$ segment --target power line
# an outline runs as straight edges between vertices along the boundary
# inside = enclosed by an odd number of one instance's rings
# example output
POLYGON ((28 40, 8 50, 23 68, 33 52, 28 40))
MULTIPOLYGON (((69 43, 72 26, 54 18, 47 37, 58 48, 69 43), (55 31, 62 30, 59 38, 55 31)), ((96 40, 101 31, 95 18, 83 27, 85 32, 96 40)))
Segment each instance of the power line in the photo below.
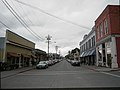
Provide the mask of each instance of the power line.
MULTIPOLYGON (((28 29, 17 16, 19 15, 17 15, 16 17, 15 12, 11 11, 14 9, 11 10, 6 3, 2 0, 2 1, 4 4, 8 9, 15 17, 25 28, 29 31, 28 29)), ((31 31, 30 33, 32 34, 31 31)))
MULTIPOLYGON (((21 8, 24 14, 26 13, 20 3, 18 3, 20 8, 21 8)), ((27 17, 27 20, 33 25, 34 25, 32 21, 31 21, 29 17, 27 17)), ((34 32, 38 37, 43 39, 44 40, 46 40, 41 37, 36 33, 34 32)), ((16 7, 13 2, 11 1, 15 7, 16 7)), ((23 17, 24 21, 26 21, 25 19, 24 19, 23 17)), ((16 8, 16 9, 17 9, 18 8, 16 8)), ((20 12, 19 13, 20 15, 20 12)), ((22 15, 21 14, 21 16, 22 16, 22 15)), ((27 23, 28 22, 26 22, 26 23, 27 23)), ((29 28, 30 28, 30 27, 29 26, 29 28)))
MULTIPOLYGON (((40 40, 43 40, 43 38, 38 35, 25 23, 25 21, 24 21, 25 19, 24 20, 17 14, 16 11, 12 8, 12 6, 10 6, 10 4, 6 0, 5 1, 9 6, 15 13, 20 18, 20 20, 22 20, 22 21, 26 25, 27 28, 29 28, 29 31, 31 31, 33 34, 36 34, 34 35, 35 37, 37 36, 37 38, 39 38, 40 40), (36 36, 35 36, 36 35, 36 36)), ((27 29, 28 30, 28 29, 27 29)))
MULTIPOLYGON (((18 14, 17 15, 19 14, 20 15, 19 17, 24 23, 31 30, 32 33, 34 33, 37 36, 37 38, 40 38, 41 39, 44 40, 43 38, 36 34, 28 25, 26 24, 27 22, 25 22, 26 20, 23 18, 20 17, 21 16, 22 16, 21 13, 19 12, 19 10, 17 10, 16 6, 14 4, 11 0, 12 3, 16 10, 18 11, 18 14)), ((32 20, 31 23, 32 23, 32 20)), ((21 7, 22 8, 22 7, 21 7)), ((22 10, 23 10, 23 9, 22 10)), ((16 12, 17 13, 17 12, 16 12)), ((30 21, 30 20, 29 20, 30 21)))
POLYGON ((17 2, 30 7, 39 11, 50 16, 58 19, 65 22, 78 26, 86 29, 90 30, 90 28, 82 25, 80 25, 76 23, 70 21, 56 16, 45 11, 39 8, 26 3, 22 2, 18 0, 14 0, 17 2))
MULTIPOLYGON (((11 1, 11 2, 17 11, 18 13, 18 15, 19 13, 22 18, 22 15, 19 10, 17 10, 18 4, 16 8, 16 6, 13 2, 12 0, 11 1)), ((20 6, 22 5, 18 3, 20 8, 21 8, 23 12, 25 15, 25 13, 22 7, 20 6)), ((29 22, 32 24, 33 24, 31 20, 28 18, 29 22)), ((27 20, 25 20, 23 16, 23 20, 25 21, 27 20)), ((26 22, 26 23, 27 23, 28 22, 26 22)))
MULTIPOLYGON (((5 21, 5 24, 7 22, 8 23, 8 21, 9 21, 7 17, 4 17, 6 16, 1 14, 1 18, 0 16, 1 22, 4 21, 5 21)), ((9 23, 11 23, 11 24, 15 26, 16 29, 17 25, 14 25, 14 24, 11 20, 9 23)), ((7 25, 7 27, 8 27, 8 26, 7 25)), ((9 28, 10 30, 10 27, 9 28)))
POLYGON ((1 21, 0 22, 0 23, 9 29, 10 29, 8 26, 1 21))
POLYGON ((3 3, 8 9, 15 17, 21 24, 22 25, 34 36, 38 39, 41 40, 43 40, 43 38, 39 37, 36 33, 32 31, 29 27, 21 18, 15 11, 11 6, 6 0, 2 0, 3 3), (5 1, 5 2, 4 3, 4 1, 5 1))

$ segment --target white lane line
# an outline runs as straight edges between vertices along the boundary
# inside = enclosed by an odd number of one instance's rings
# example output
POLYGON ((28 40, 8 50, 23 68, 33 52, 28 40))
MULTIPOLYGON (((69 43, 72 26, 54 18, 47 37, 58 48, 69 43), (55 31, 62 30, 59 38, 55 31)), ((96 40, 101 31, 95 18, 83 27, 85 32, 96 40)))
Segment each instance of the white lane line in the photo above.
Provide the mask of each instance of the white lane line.
POLYGON ((101 72, 101 73, 109 75, 120 78, 120 76, 118 75, 113 74, 105 72, 101 72))
POLYGON ((35 74, 25 74, 21 73, 23 74, 17 74, 20 75, 25 75, 34 76, 47 75, 67 75, 74 74, 78 74, 76 73, 47 73, 35 74))

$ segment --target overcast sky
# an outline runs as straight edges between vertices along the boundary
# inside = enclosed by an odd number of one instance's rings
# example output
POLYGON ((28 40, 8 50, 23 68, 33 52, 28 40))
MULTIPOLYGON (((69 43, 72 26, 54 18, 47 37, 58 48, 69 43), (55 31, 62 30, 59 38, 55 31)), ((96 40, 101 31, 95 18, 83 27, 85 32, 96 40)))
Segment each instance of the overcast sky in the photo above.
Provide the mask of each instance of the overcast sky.
POLYGON ((36 44, 35 47, 36 48, 43 50, 47 52, 47 48, 46 37, 49 33, 50 36, 52 36, 50 46, 50 52, 55 53, 55 47, 56 45, 59 46, 58 53, 60 50, 61 55, 63 55, 63 56, 67 54, 69 50, 71 50, 77 47, 79 48, 79 43, 83 38, 84 34, 88 34, 95 23, 94 22, 101 13, 105 8, 108 4, 113 5, 117 5, 119 4, 119 0, 19 0, 22 2, 32 6, 36 8, 33 8, 23 4, 17 2, 17 0, 6 0, 12 7, 16 12, 33 31, 42 38, 44 39, 42 40, 38 39, 34 36, 18 22, 18 21, 6 7, 1 0, 0 1, 0 12, 1 10, 0 17, 0 22, 2 22, 3 24, 0 23, 0 37, 1 37, 5 36, 5 32, 7 27, 9 27, 11 31, 12 31, 35 43, 36 44), (63 21, 63 20, 67 20, 71 22, 69 22, 63 21), (45 11, 43 12, 39 11, 41 10, 45 11), (54 16, 49 16, 52 15, 54 16), (74 23, 76 24, 71 24, 74 23), (6 24, 6 28, 5 26, 6 24))

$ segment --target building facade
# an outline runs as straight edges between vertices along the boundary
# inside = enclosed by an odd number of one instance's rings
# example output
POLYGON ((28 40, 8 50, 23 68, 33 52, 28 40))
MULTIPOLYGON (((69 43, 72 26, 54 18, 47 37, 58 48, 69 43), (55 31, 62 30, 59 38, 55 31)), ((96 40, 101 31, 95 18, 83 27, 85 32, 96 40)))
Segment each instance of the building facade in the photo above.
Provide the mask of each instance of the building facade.
POLYGON ((12 69, 21 67, 30 66, 32 61, 33 59, 34 61, 34 54, 32 52, 35 48, 35 43, 32 42, 22 37, 17 34, 10 31, 11 30, 6 30, 6 38, 5 36, 2 40, 1 38, 2 43, 1 50, 2 48, 1 61, 1 62, 5 62, 8 66, 7 68, 12 69))
POLYGON ((0 37, 0 62, 2 62, 4 56, 5 44, 5 37, 0 37))
POLYGON ((46 61, 47 59, 47 53, 46 52, 39 49, 35 49, 34 53, 35 52, 36 59, 35 57, 36 61, 36 63, 40 62, 41 61, 46 61))
POLYGON ((96 56, 95 43, 96 45, 95 41, 96 43, 95 36, 95 27, 91 28, 93 29, 88 33, 88 36, 87 34, 85 35, 84 36, 82 41, 81 41, 79 45, 80 45, 80 57, 81 63, 89 65, 95 65, 96 63, 96 56))
POLYGON ((95 23, 96 31, 95 29, 96 37, 96 48, 97 62, 97 66, 103 66, 107 67, 116 68, 120 67, 120 5, 108 5, 96 20, 95 23))

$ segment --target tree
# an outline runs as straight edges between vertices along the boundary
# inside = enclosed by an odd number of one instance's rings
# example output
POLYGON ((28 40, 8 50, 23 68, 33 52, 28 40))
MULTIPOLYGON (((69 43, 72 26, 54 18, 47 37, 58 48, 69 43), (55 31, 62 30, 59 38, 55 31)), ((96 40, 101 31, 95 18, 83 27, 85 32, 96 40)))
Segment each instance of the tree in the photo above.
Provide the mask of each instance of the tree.
POLYGON ((76 49, 72 49, 71 52, 69 49, 67 56, 66 54, 65 58, 70 59, 74 59, 74 52, 75 54, 77 50, 80 54, 80 49, 78 48, 74 48, 76 49))

